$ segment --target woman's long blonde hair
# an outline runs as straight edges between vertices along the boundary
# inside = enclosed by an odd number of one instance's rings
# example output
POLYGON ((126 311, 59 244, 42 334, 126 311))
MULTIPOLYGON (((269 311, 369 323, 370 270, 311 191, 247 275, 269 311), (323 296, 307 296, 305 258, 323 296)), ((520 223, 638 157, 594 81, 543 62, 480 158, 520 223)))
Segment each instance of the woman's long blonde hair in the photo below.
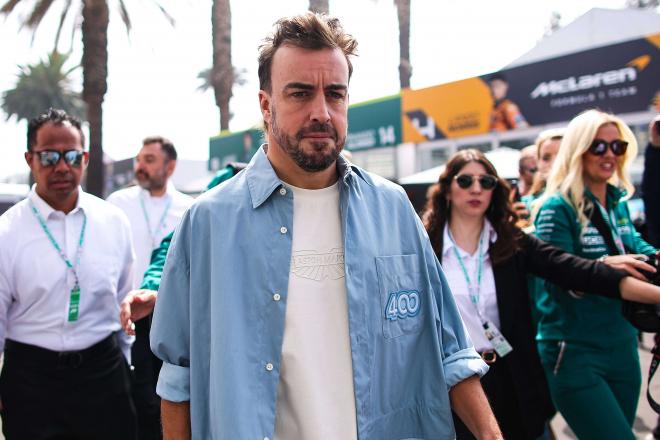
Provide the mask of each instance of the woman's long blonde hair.
POLYGON ((627 125, 619 117, 594 109, 583 112, 575 117, 569 124, 566 129, 548 179, 544 195, 535 202, 533 210, 535 216, 547 198, 558 192, 572 205, 576 212, 583 228, 588 224, 588 220, 584 213, 584 208, 591 209, 590 203, 584 198, 583 156, 587 151, 594 139, 599 128, 607 124, 613 124, 618 128, 621 138, 629 144, 622 160, 617 160, 617 168, 609 183, 627 190, 627 198, 633 194, 634 188, 628 176, 628 169, 637 154, 638 148, 635 136, 627 125))

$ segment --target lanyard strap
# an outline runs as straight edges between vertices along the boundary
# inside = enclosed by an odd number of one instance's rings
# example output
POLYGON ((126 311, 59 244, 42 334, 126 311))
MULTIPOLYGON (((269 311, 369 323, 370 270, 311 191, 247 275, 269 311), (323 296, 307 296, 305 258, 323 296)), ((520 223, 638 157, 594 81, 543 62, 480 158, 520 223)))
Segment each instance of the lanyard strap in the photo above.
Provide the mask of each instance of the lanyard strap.
POLYGON ((145 205, 143 196, 139 197, 141 207, 146 223, 147 227, 152 243, 152 248, 155 248, 158 243, 156 239, 158 231, 164 227, 166 218, 172 203, 172 198, 169 199, 164 211, 155 229, 152 232, 149 216, 145 205))
POLYGON ((485 228, 482 229, 478 249, 478 261, 476 281, 476 285, 473 285, 470 278, 466 267, 457 249, 457 245, 451 234, 451 232, 448 227, 447 229, 449 237, 453 244, 454 253, 459 263, 468 286, 468 291, 471 303, 475 306, 477 313, 482 320, 480 312, 478 306, 480 294, 480 288, 482 275, 483 263, 484 259, 482 250, 483 246, 485 228))
POLYGON ((79 287, 79 280, 76 269, 79 265, 84 242, 87 219, 83 210, 83 223, 78 243, 78 248, 76 254, 76 262, 75 266, 69 259, 57 242, 49 229, 45 220, 32 201, 31 199, 29 203, 33 213, 37 219, 45 233, 67 267, 73 274, 75 281, 75 288, 79 287))
POLYGON ((625 248, 621 237, 618 231, 616 217, 612 208, 607 212, 598 200, 596 200, 596 204, 600 211, 602 216, 609 225, 610 230, 615 243, 621 255, 626 254, 625 248))

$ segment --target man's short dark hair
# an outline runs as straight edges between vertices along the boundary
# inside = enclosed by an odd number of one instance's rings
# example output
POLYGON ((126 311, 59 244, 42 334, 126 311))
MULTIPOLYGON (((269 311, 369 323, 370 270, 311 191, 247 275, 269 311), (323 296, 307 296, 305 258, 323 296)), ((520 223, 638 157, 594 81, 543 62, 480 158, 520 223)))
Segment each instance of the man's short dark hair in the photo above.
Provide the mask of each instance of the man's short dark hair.
POLYGON ((29 121, 27 135, 27 150, 32 152, 32 147, 37 143, 37 133, 40 128, 47 123, 51 123, 55 125, 61 125, 65 123, 69 123, 79 132, 81 140, 81 145, 84 150, 85 142, 85 137, 81 127, 81 121, 77 118, 68 114, 63 110, 50 108, 49 109, 29 121))
POLYGON ((143 146, 149 144, 156 143, 160 143, 161 149, 166 155, 168 160, 177 160, 177 152, 172 142, 168 139, 161 136, 151 136, 143 139, 143 146))
POLYGON ((343 53, 347 61, 350 79, 353 67, 349 56, 356 55, 357 41, 349 34, 345 33, 338 19, 321 14, 307 12, 307 13, 278 20, 275 24, 273 32, 265 39, 259 48, 258 65, 258 73, 261 90, 271 93, 271 69, 274 56, 278 48, 284 45, 289 45, 299 48, 317 50, 328 48, 333 49, 339 48, 343 53))
POLYGON ((498 80, 503 82, 508 83, 508 80, 505 74, 500 72, 490 74, 487 78, 488 83, 498 80))

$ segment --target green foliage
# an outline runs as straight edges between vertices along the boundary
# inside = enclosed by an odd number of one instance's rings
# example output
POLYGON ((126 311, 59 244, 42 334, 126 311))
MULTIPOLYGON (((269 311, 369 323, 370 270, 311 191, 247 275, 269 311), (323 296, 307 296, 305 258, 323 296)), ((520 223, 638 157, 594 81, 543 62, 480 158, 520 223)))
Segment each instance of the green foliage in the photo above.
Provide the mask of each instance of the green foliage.
POLYGON ((1 106, 8 119, 13 115, 20 119, 29 120, 50 107, 63 109, 68 113, 82 119, 85 118, 84 104, 81 98, 81 94, 73 89, 72 84, 71 73, 80 66, 68 69, 64 67, 70 56, 53 51, 47 58, 34 65, 18 66, 17 82, 14 88, 3 92, 1 106))

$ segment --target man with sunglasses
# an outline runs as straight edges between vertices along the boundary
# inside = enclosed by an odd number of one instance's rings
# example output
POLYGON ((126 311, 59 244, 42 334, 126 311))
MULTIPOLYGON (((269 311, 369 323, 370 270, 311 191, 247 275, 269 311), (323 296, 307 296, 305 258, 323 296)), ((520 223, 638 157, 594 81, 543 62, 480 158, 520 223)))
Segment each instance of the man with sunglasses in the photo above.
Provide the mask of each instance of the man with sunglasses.
POLYGON ((28 150, 25 157, 36 182, 30 194, 0 217, 0 348, 4 348, 4 364, 0 378, 0 398, 2 402, 2 429, 7 439, 93 438, 98 439, 136 439, 136 418, 129 387, 130 338, 120 331, 118 316, 119 304, 131 287, 134 257, 128 220, 118 208, 83 191, 79 186, 87 165, 87 154, 84 150, 84 138, 79 121, 60 110, 50 109, 28 123, 28 150))
MULTIPOLYGON (((152 251, 159 246, 164 237, 173 232, 184 213, 193 202, 191 197, 176 190, 170 180, 177 164, 177 152, 172 142, 163 136, 149 136, 142 141, 142 146, 134 161, 134 171, 137 185, 117 191, 110 195, 107 200, 121 209, 129 219, 132 231, 133 243, 136 254, 133 289, 129 296, 148 293, 140 289, 145 272, 149 266, 152 251)), ((160 400, 156 393, 156 384, 161 364, 160 360, 154 356, 149 347, 149 334, 151 323, 151 314, 135 322, 135 342, 132 348, 132 358, 134 370, 133 397, 137 412, 139 439, 144 440, 157 440, 162 438, 160 418, 160 400)))

